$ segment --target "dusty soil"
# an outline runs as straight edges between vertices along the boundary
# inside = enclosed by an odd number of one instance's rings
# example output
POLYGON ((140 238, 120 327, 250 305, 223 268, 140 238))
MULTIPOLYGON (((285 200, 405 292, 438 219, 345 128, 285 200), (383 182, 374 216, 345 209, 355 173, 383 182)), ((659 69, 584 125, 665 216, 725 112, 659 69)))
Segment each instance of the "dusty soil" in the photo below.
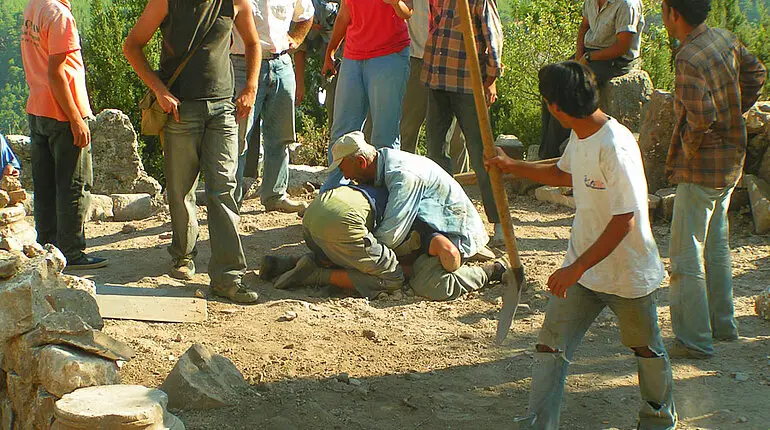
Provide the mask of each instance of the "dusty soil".
MULTIPOLYGON (((507 342, 500 348, 492 343, 503 287, 493 287, 453 302, 435 303, 402 294, 374 301, 341 295, 329 289, 277 291, 250 271, 244 281, 261 294, 260 304, 245 307, 215 300, 208 302, 209 320, 201 324, 167 324, 108 320, 104 331, 132 345, 138 356, 121 369, 123 382, 158 387, 184 350, 196 342, 208 345, 234 362, 251 384, 234 406, 211 411, 175 411, 190 429, 288 429, 301 428, 378 429, 515 428, 514 417, 526 414, 534 342, 545 313, 547 276, 560 265, 567 243, 573 213, 568 209, 540 203, 530 197, 517 197, 510 203, 529 284, 507 342), (279 322, 278 318, 291 309, 299 315, 293 322, 279 322)), ((716 344, 717 357, 706 361, 679 360, 673 362, 676 404, 683 428, 770 429, 770 322, 759 319, 753 311, 754 297, 770 284, 770 237, 753 236, 750 216, 733 213, 731 238, 735 286, 735 303, 742 336, 740 341, 716 344)), ((634 428, 639 399, 633 355, 620 344, 616 318, 606 310, 589 330, 570 367, 562 413, 562 429, 634 428)), ((97 282, 151 288, 165 287, 207 291, 206 265, 209 258, 205 210, 201 210, 202 227, 197 277, 186 285, 164 275, 170 262, 165 248, 170 227, 167 214, 137 223, 138 231, 122 235, 123 223, 91 223, 86 227, 92 251, 111 259, 111 266, 87 275, 97 282)), ((267 212, 255 201, 247 201, 240 227, 250 269, 257 269, 262 256, 268 253, 297 254, 305 252, 297 216, 267 212)), ((667 343, 672 338, 666 282, 660 292, 659 319, 667 343)), ((666 265, 669 224, 657 220, 653 228, 666 265)))

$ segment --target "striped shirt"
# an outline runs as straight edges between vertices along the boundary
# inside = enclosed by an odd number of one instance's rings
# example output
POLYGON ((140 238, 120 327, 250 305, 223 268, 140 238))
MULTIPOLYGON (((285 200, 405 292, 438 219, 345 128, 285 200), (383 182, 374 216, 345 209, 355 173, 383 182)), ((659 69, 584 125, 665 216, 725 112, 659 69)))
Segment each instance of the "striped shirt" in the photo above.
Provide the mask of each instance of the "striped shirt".
POLYGON ((675 64, 675 115, 677 119, 667 159, 666 172, 670 183, 691 183, 712 188, 721 188, 735 185, 741 176, 746 153, 747 137, 743 114, 755 103, 766 78, 766 71, 760 61, 745 48, 735 36, 726 30, 710 28, 702 23, 692 31, 679 49, 675 64))
MULTIPOLYGON (((463 93, 473 93, 470 71, 461 30, 457 0, 430 0, 430 21, 429 34, 423 58, 422 82, 432 89, 463 93)), ((495 0, 469 0, 481 70, 482 80, 486 81, 488 77, 496 78, 502 75, 502 51, 503 39, 502 26, 495 0)))

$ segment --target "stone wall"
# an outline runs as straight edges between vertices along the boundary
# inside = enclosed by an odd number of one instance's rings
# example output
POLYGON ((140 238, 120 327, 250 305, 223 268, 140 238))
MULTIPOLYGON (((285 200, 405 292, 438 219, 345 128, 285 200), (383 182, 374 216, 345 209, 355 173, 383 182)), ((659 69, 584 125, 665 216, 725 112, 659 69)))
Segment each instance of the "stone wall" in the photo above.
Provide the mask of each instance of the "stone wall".
POLYGON ((633 70, 626 74, 612 79, 603 86, 600 93, 600 106, 604 112, 614 117, 633 132, 639 131, 641 124, 642 110, 649 100, 654 90, 653 84, 647 72, 640 70, 633 70))

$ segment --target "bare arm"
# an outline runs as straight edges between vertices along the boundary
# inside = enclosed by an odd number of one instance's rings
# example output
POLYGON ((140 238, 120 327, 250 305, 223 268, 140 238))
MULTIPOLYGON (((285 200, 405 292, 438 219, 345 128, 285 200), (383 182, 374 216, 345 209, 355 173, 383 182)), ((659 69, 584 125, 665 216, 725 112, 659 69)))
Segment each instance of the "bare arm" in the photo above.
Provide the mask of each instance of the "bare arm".
POLYGON ((235 0, 234 4, 236 16, 234 22, 235 27, 242 39, 245 47, 246 71, 246 82, 245 86, 239 95, 235 98, 235 103, 237 111, 237 118, 242 119, 247 117, 254 104, 256 96, 258 78, 262 55, 257 32, 255 26, 250 2, 246 0, 235 0))
POLYGON ((585 36, 588 31, 590 27, 587 17, 583 17, 581 23, 579 27, 578 32, 576 47, 576 61, 582 58, 585 52, 585 36))
POLYGON ((179 121, 178 107, 180 102, 176 97, 172 95, 167 87, 152 69, 143 51, 144 48, 167 15, 168 11, 168 5, 167 0, 149 0, 143 12, 129 33, 123 45, 123 53, 127 60, 139 77, 155 95, 162 109, 167 113, 173 114, 175 120, 179 121))
POLYGON ((335 21, 331 37, 325 55, 324 64, 322 70, 322 75, 325 75, 329 73, 336 74, 337 72, 334 67, 334 55, 345 36, 347 28, 351 20, 350 13, 345 0, 342 0, 340 4, 338 15, 335 21))
POLYGON ((90 130, 81 115, 69 86, 67 77, 65 71, 65 64, 68 53, 50 55, 48 62, 48 79, 55 99, 69 120, 70 126, 74 139, 74 145, 81 148, 87 147, 91 142, 90 130))
POLYGON ((397 16, 403 19, 407 20, 411 18, 413 10, 413 8, 408 5, 402 0, 383 0, 383 2, 392 6, 397 16))
POLYGON ((551 275, 547 283, 552 294, 558 297, 566 297, 567 289, 576 284, 585 272, 609 256, 634 227, 635 223, 634 212, 613 216, 598 239, 571 265, 558 270, 551 275))
POLYGON ((483 160, 488 171, 491 166, 497 166, 502 173, 509 173, 541 183, 553 186, 572 186, 572 175, 559 169, 556 164, 558 160, 556 159, 548 163, 536 163, 517 160, 512 159, 506 155, 502 149, 496 147, 497 156, 483 160))
MULTIPOLYGON (((616 35, 616 42, 609 47, 591 52, 591 61, 600 60, 611 60, 622 56, 629 52, 633 39, 635 33, 627 32, 621 32, 616 35)), ((579 59, 583 56, 577 58, 579 59)))
POLYGON ((288 35, 290 42, 290 49, 295 49, 301 45, 311 28, 313 23, 313 18, 307 20, 301 21, 297 21, 293 22, 289 31, 288 35))

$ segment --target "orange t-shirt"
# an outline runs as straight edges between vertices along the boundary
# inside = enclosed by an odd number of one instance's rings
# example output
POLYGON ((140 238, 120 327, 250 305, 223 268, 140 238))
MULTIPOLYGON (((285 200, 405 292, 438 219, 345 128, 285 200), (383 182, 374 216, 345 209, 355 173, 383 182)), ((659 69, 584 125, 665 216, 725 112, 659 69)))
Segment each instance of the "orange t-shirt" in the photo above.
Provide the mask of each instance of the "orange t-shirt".
POLYGON ((27 82, 30 90, 26 110, 30 114, 67 122, 69 120, 55 98, 51 89, 48 75, 49 55, 67 54, 64 67, 70 91, 82 117, 92 116, 86 88, 84 63, 82 57, 79 36, 69 2, 65 0, 30 0, 23 13, 23 19, 21 39, 21 52, 27 82))

